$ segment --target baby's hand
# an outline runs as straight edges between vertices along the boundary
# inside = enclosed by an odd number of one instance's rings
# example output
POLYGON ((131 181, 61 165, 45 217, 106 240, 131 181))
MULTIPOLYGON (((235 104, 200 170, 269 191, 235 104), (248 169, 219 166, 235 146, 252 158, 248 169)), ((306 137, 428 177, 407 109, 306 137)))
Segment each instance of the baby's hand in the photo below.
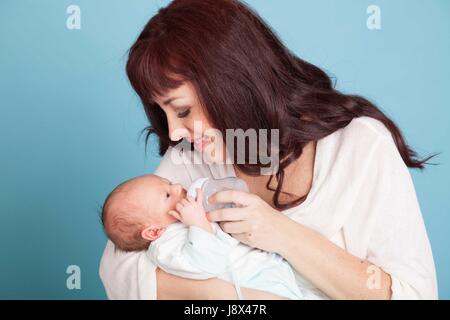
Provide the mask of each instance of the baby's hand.
POLYGON ((189 196, 176 204, 176 210, 178 211, 172 210, 168 213, 183 223, 189 226, 196 226, 210 232, 212 232, 211 224, 206 217, 206 214, 202 204, 203 202, 203 194, 201 189, 197 189, 197 198, 196 200, 189 196))

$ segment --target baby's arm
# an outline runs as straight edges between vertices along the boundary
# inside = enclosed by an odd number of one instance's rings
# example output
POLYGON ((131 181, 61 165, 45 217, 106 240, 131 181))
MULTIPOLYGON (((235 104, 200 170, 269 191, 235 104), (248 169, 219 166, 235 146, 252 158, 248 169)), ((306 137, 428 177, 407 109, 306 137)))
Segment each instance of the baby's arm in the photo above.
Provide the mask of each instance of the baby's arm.
POLYGON ((169 273, 186 278, 197 279, 206 279, 216 277, 226 272, 229 263, 228 258, 234 242, 226 239, 220 231, 214 231, 211 222, 206 218, 206 214, 202 204, 203 195, 201 190, 197 189, 197 200, 190 197, 181 201, 176 206, 177 211, 173 210, 168 213, 189 227, 186 229, 180 230, 169 235, 163 235, 161 241, 156 241, 150 245, 148 253, 151 258, 160 268, 169 273))
POLYGON ((162 237, 149 246, 148 254, 153 263, 166 272, 181 277, 195 279, 207 279, 216 277, 226 272, 228 267, 229 262, 228 258, 232 247, 232 243, 228 242, 222 236, 210 233, 196 226, 188 226, 162 235, 162 237))
POLYGON ((213 232, 211 224, 207 218, 206 213, 204 209, 202 204, 203 198, 203 194, 201 189, 197 189, 197 199, 192 199, 194 198, 188 196, 187 198, 180 201, 176 206, 176 210, 172 210, 168 213, 183 223, 188 226, 194 226, 204 230, 210 233, 214 233, 213 232))

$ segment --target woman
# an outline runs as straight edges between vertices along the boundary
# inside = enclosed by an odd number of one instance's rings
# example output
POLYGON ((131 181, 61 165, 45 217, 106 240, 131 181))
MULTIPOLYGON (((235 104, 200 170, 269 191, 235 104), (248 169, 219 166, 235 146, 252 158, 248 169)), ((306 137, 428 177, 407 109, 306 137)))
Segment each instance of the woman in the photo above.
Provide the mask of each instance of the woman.
MULTIPOLYGON (((255 12, 236 0, 175 0, 150 20, 130 50, 127 72, 133 87, 140 96, 151 125, 147 134, 155 133, 159 139, 162 162, 155 173, 187 186, 199 176, 237 176, 248 182, 250 193, 225 191, 215 194, 211 202, 236 202, 240 207, 215 211, 209 214, 209 220, 220 223, 223 230, 242 242, 253 247, 278 253, 290 263, 297 274, 307 279, 309 283, 298 283, 314 288, 327 299, 437 299, 437 289, 433 257, 408 168, 422 168, 428 159, 420 160, 407 144, 397 126, 374 105, 362 97, 343 94, 334 89, 329 77, 317 67, 298 58, 286 48, 255 12), (267 164, 250 161, 247 155, 244 163, 236 161, 240 153, 226 144, 223 155, 217 145, 226 142, 218 135, 208 133, 215 129, 225 137, 226 129, 279 129, 278 149, 280 162, 273 175, 260 174, 267 164), (194 155, 208 155, 209 163, 175 162, 175 155, 187 160, 191 151, 178 149, 179 141, 187 141, 195 147, 194 155), (233 164, 220 161, 228 158, 231 150, 233 164)), ((236 297, 231 285, 219 279, 199 281, 178 278, 155 268, 142 253, 124 254, 116 251, 109 241, 101 261, 100 274, 110 298, 175 299, 227 299, 236 297)), ((246 289, 242 292, 247 299, 277 298, 263 292, 246 289)))

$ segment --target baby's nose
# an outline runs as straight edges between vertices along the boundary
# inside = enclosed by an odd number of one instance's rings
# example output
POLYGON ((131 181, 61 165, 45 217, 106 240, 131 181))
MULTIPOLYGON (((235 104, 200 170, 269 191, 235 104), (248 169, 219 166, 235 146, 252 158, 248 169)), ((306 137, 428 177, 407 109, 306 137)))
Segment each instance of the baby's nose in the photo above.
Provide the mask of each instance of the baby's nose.
POLYGON ((181 184, 176 184, 173 186, 175 190, 175 193, 178 195, 184 196, 186 192, 185 191, 181 184))

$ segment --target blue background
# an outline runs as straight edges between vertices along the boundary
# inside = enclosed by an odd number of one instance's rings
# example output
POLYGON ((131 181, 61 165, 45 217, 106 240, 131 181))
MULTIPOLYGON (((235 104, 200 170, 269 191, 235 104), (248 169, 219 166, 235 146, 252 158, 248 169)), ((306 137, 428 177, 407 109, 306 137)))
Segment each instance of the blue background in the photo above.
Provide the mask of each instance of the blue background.
MULTIPOLYGON (((98 273, 98 265, 106 240, 99 223, 98 211, 107 193, 119 182, 130 177, 153 171, 159 162, 154 140, 146 156, 139 132, 147 125, 139 100, 130 87, 124 71, 127 50, 149 18, 169 1, 81 0, 0 0, 0 258, 0 298, 79 299, 102 299, 106 297, 98 273), (66 267, 73 264, 81 267, 81 290, 67 290, 66 285, 66 267), (66 29, 67 8, 71 3, 81 7, 81 30, 66 29)), ((428 167, 424 172, 412 171, 418 196, 434 252, 441 298, 450 299, 450 195, 449 153, 450 149, 450 79, 450 0, 423 1, 419 0, 360 0, 280 1, 254 0, 248 2, 269 22, 287 45, 301 57, 322 67, 337 79, 337 87, 346 92, 365 95, 374 101, 399 124, 411 145, 423 155, 435 152, 443 152, 436 160, 441 165, 428 167), (372 3, 381 7, 383 29, 375 31, 366 28, 367 8, 372 3)))

